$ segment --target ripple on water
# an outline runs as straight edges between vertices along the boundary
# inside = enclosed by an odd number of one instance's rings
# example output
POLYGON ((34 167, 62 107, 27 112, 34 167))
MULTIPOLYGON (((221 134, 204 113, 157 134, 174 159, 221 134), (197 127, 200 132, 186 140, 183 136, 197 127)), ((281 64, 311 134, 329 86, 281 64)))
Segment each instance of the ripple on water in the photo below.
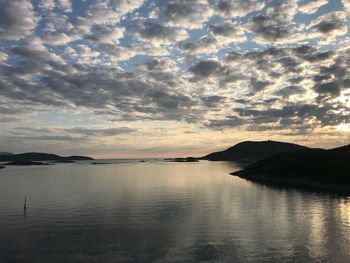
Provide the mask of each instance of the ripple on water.
POLYGON ((344 262, 350 262, 350 199, 325 194, 254 184, 228 174, 236 169, 234 165, 221 162, 201 162, 193 164, 151 163, 139 164, 93 166, 76 164, 68 166, 59 165, 37 169, 9 169, 0 175, 0 262, 73 262, 344 262), (23 197, 28 194, 28 208, 25 215, 23 209, 23 197))

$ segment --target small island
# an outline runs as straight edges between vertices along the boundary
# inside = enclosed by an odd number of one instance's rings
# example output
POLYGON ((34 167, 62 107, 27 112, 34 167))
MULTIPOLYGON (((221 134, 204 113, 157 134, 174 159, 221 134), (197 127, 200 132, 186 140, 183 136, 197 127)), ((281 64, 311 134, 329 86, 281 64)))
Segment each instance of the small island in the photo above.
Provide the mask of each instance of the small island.
POLYGON ((194 157, 187 157, 183 158, 169 158, 165 159, 165 161, 172 162, 199 162, 199 159, 194 157))
POLYGON ((5 167, 0 165, 0 169, 4 169, 5 167))
POLYGON ((91 165, 104 165, 109 164, 111 163, 103 162, 92 162, 91 165))
POLYGON ((81 161, 94 160, 93 158, 85 156, 69 156, 65 157, 54 154, 45 153, 29 152, 28 153, 14 154, 1 154, 0 157, 0 161, 3 162, 27 161, 31 161, 33 162, 37 161, 58 162, 68 162, 81 161))
POLYGON ((35 161, 13 161, 11 162, 6 163, 3 165, 10 166, 25 166, 42 165, 54 165, 50 163, 39 162, 35 161))
POLYGON ((231 173, 233 175, 250 180, 263 183, 285 185, 299 186, 315 188, 325 190, 333 191, 345 194, 350 194, 350 145, 329 150, 317 149, 308 149, 295 152, 283 153, 258 161, 246 167, 242 170, 231 173))
POLYGON ((75 163, 75 161, 83 161, 94 160, 93 158, 85 156, 71 156, 65 157, 54 154, 33 152, 17 154, 2 152, 0 155, 0 162, 6 162, 8 163, 3 163, 0 169, 4 168, 4 166, 22 166, 45 165, 53 165, 56 163, 75 163))
POLYGON ((71 160, 57 160, 55 161, 51 162, 53 163, 77 163, 75 161, 71 160))

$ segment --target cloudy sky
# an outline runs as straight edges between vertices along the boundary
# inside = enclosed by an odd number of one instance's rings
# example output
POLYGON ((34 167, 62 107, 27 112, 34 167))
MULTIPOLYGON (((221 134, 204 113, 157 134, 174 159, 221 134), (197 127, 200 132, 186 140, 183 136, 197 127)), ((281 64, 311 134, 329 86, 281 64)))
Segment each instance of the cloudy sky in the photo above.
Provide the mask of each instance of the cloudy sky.
POLYGON ((147 0, 0 0, 0 150, 13 152, 42 151, 63 154, 84 154, 96 157, 154 157, 198 155, 230 146, 242 140, 280 140, 327 148, 349 143, 350 133, 350 41, 349 32, 350 0, 147 0))

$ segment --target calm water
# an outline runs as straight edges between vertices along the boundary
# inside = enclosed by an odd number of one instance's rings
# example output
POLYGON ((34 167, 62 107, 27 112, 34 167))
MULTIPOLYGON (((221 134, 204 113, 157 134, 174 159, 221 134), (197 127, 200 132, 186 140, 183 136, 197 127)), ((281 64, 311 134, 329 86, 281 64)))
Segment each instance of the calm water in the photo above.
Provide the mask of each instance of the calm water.
POLYGON ((46 167, 9 167, 0 171, 0 262, 140 262, 350 262, 350 199, 322 193, 316 193, 292 189, 275 188, 252 183, 227 174, 239 168, 236 164, 222 162, 170 163, 153 161, 144 163, 134 162, 103 165, 77 164, 62 164, 46 167), (28 195, 28 210, 23 212, 24 195, 28 195))

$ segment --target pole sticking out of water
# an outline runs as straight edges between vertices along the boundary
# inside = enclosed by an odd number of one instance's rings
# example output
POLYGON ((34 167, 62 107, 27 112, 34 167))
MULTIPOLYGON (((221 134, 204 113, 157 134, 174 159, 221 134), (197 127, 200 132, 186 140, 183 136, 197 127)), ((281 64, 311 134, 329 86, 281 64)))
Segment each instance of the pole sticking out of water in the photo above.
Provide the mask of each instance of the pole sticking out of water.
POLYGON ((27 208, 27 196, 25 196, 24 201, 24 210, 28 209, 27 208))

